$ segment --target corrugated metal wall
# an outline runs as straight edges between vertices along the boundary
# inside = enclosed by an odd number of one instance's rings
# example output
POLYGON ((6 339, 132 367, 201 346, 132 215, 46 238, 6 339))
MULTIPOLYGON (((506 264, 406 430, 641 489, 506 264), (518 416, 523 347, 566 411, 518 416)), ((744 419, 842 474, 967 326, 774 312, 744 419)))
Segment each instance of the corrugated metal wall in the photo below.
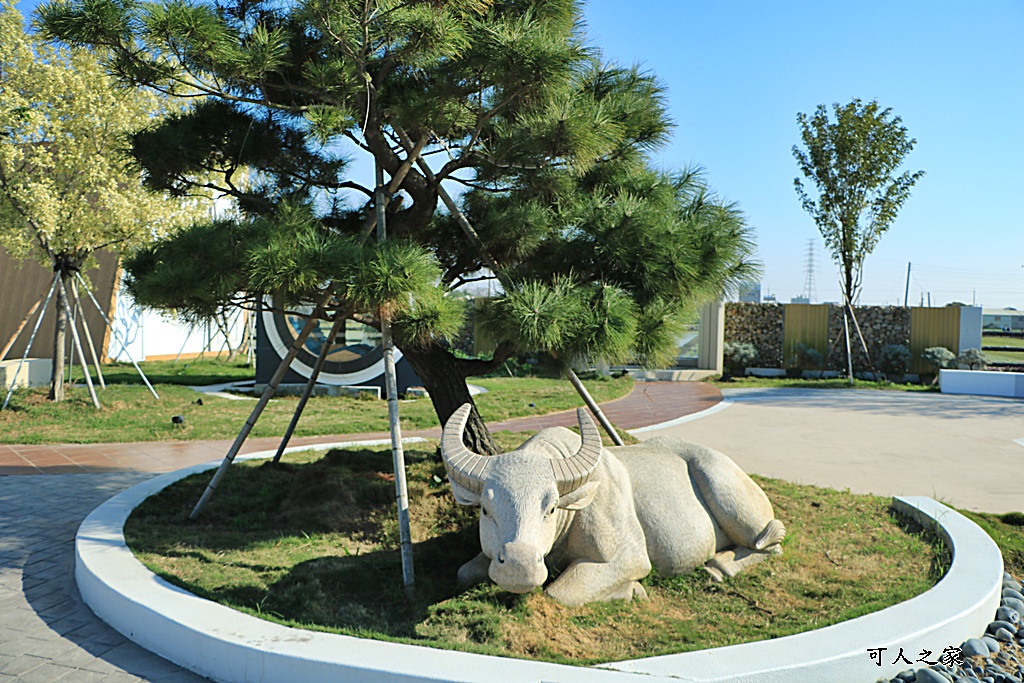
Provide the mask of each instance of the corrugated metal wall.
POLYGON ((794 348, 799 343, 818 351, 824 360, 828 351, 828 334, 829 308, 827 304, 822 305, 806 304, 786 304, 784 316, 783 355, 783 365, 787 367, 793 366, 794 348))
MULTIPOLYGON (((16 261, 4 250, 0 248, 0 349, 4 348, 33 305, 46 295, 52 282, 53 272, 31 259, 20 262, 16 261)), ((107 308, 107 315, 112 316, 114 301, 113 295, 119 255, 109 252, 96 253, 99 268, 84 273, 94 286, 93 293, 99 303, 107 308)), ((30 353, 30 357, 52 357, 56 294, 50 303, 30 353)), ((86 319, 96 350, 105 356, 109 334, 102 318, 84 292, 80 291, 86 319)), ((38 310, 29 321, 18 340, 7 353, 7 359, 21 357, 38 315, 38 310)))
POLYGON ((910 347, 912 358, 909 373, 922 373, 933 372, 932 368, 920 359, 920 355, 928 347, 944 346, 955 354, 959 351, 960 321, 960 309, 956 307, 945 307, 941 308, 911 308, 910 347))

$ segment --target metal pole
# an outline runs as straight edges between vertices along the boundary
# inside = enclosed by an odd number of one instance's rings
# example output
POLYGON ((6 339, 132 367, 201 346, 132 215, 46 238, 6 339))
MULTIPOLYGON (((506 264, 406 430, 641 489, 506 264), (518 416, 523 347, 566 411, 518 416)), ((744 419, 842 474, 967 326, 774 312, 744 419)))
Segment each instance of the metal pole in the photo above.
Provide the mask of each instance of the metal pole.
MULTIPOLYGON (((127 340, 122 340, 118 332, 114 327, 104 311, 91 292, 86 285, 85 290, 90 299, 97 309, 107 326, 115 337, 118 342, 122 344, 122 349, 154 397, 158 400, 160 398, 156 391, 146 376, 127 350, 127 340)), ((86 284, 79 273, 76 274, 79 280, 84 286, 86 284)))
POLYGON ((847 313, 847 308, 844 304, 843 312, 845 344, 846 348, 848 365, 848 372, 849 384, 852 386, 854 382, 850 336, 849 323, 847 313))
POLYGON ((292 436, 300 418, 315 386, 316 382, 340 328, 344 321, 344 317, 339 317, 334 323, 314 366, 308 381, 291 420, 279 446, 272 460, 273 465, 279 462, 292 436))
POLYGON ((22 357, 15 371, 8 393, 2 406, 0 406, 0 410, 6 409, 13 394, 16 385, 16 381, 21 369, 25 362, 29 353, 44 316, 50 300, 56 288, 57 275, 56 274, 54 280, 42 306, 39 315, 29 339, 22 357))
POLYGON ((583 384, 571 367, 566 364, 564 370, 570 382, 584 401, 588 407, 617 446, 621 446, 625 445, 621 438, 583 384))
POLYGON ((99 381, 101 388, 106 389, 105 380, 101 368, 99 358, 94 345, 84 311, 81 305, 77 282, 72 280, 72 293, 74 297, 76 314, 80 314, 84 335, 86 339, 87 345, 92 357, 94 366, 97 372, 99 381))
MULTIPOLYGON (((411 594, 415 585, 408 498, 404 455, 399 417, 398 394, 390 316, 383 310, 380 319, 385 369, 385 379, 393 460, 395 475, 396 497, 398 513, 403 582, 407 594, 411 594)), ((375 209, 377 220, 377 232, 378 244, 383 244, 386 240, 386 219, 383 169, 378 161, 375 166, 375 209)))
POLYGON ((911 273, 911 262, 908 262, 907 276, 906 281, 904 301, 904 306, 910 307, 909 300, 909 285, 911 273))
POLYGON ((75 351, 78 357, 93 405, 98 409, 102 408, 98 400, 81 343, 73 317, 73 312, 69 303, 68 294, 62 280, 58 273, 58 285, 64 296, 63 300, 65 311, 71 323, 70 327, 75 351))
POLYGON ((188 519, 194 519, 199 515, 214 492, 261 414, 276 391, 277 387, 289 369, 291 364, 311 332, 322 310, 319 305, 309 316, 303 328, 280 363, 257 404, 253 409, 215 474, 191 513, 188 519))

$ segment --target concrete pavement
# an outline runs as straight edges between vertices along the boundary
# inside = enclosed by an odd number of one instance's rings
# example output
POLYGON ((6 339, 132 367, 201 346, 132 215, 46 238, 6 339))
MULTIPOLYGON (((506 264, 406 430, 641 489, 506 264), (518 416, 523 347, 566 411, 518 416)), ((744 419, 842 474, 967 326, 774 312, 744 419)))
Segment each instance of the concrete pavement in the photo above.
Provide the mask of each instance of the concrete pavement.
MULTIPOLYGON (((696 420, 659 430, 658 434, 675 436, 711 447, 730 455, 744 470, 790 481, 878 495, 925 495, 959 508, 996 513, 1024 510, 1024 400, 893 391, 800 389, 727 389, 722 392, 728 407, 696 420)), ((633 434, 645 439, 643 429, 633 434)))

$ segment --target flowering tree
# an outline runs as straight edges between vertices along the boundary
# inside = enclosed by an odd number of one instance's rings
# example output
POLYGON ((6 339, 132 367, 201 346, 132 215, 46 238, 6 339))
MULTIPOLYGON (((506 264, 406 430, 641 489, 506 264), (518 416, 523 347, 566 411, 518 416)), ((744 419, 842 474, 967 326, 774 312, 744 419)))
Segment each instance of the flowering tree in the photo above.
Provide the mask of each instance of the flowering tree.
POLYGON ((82 50, 56 50, 26 32, 22 18, 9 0, 0 3, 0 244, 17 257, 35 256, 61 277, 57 292, 57 322, 54 343, 50 399, 62 400, 65 338, 67 328, 66 295, 73 275, 87 267, 93 254, 104 247, 123 251, 144 244, 201 214, 205 210, 199 201, 172 198, 143 189, 139 172, 130 165, 124 151, 128 135, 150 124, 165 111, 165 103, 152 93, 119 89, 92 55, 82 50))

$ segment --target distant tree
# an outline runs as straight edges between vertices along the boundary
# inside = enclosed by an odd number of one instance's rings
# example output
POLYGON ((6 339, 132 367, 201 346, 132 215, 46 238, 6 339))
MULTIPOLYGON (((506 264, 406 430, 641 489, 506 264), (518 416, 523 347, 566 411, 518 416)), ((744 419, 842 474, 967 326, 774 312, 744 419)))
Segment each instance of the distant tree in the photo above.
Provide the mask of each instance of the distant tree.
POLYGON ((50 398, 60 402, 64 393, 63 381, 67 322, 65 297, 75 273, 87 268, 94 253, 103 248, 125 250, 141 245, 191 219, 201 209, 196 202, 185 202, 148 191, 141 184, 141 175, 128 164, 127 135, 149 125, 164 111, 160 99, 152 93, 120 90, 92 55, 83 50, 56 50, 26 33, 22 18, 9 0, 0 1, 0 243, 16 257, 33 255, 59 275, 64 287, 57 289, 56 320, 50 398))
MULTIPOLYGON (((465 378, 493 371, 518 351, 550 350, 564 360, 635 355, 655 362, 666 357, 695 305, 752 276, 750 231, 737 207, 717 198, 695 173, 669 174, 656 170, 648 154, 669 136, 662 88, 649 73, 604 63, 586 38, 576 0, 309 0, 298 4, 251 1, 126 3, 120 0, 55 0, 40 10, 47 32, 63 41, 103 49, 111 66, 124 81, 177 94, 205 93, 204 102, 149 135, 137 137, 135 149, 153 186, 187 192, 197 170, 217 170, 216 187, 237 197, 246 219, 179 239, 218 247, 200 254, 210 267, 185 278, 197 250, 163 244, 129 267, 137 289, 149 291, 153 303, 213 310, 238 291, 278 293, 377 325, 373 310, 360 310, 343 281, 373 251, 361 246, 372 228, 377 188, 352 173, 343 158, 361 155, 384 170, 388 236, 430 256, 438 270, 432 295, 421 289, 394 317, 396 341, 425 386, 442 423, 463 403, 473 403, 465 378), (445 304, 453 291, 470 282, 492 280, 500 274, 503 293, 487 316, 501 341, 491 358, 460 359, 444 338, 455 308, 445 304), (232 180, 247 167, 259 181, 246 190, 232 180), (284 204, 306 207, 302 221, 287 220, 284 204)), ((465 444, 479 452, 494 452, 495 445, 475 409, 465 431, 465 444)))
POLYGON ((966 307, 969 305, 968 304, 961 302, 957 301, 953 301, 946 304, 945 307, 966 307))
POLYGON ((804 149, 794 145, 793 153, 802 174, 813 183, 817 197, 811 198, 799 177, 794 180, 795 188, 804 208, 815 221, 834 260, 840 266, 844 299, 851 305, 856 302, 862 281, 864 259, 872 252, 881 236, 888 230, 917 180, 924 175, 923 171, 893 175, 917 141, 909 137, 900 117, 894 116, 889 108, 881 109, 876 101, 865 104, 858 98, 845 105, 833 104, 834 121, 825 106, 820 104, 811 116, 799 112, 797 117, 804 149))

